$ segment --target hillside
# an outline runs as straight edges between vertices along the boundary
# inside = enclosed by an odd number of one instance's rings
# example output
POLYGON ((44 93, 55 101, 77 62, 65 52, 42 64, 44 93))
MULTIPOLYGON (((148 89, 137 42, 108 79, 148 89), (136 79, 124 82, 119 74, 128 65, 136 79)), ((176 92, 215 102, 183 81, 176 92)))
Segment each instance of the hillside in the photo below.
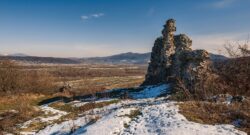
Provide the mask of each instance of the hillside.
POLYGON ((76 59, 77 60, 66 58, 61 58, 49 57, 45 57, 29 56, 0 56, 0 60, 8 59, 13 60, 19 62, 27 63, 36 64, 48 63, 49 64, 78 64, 82 63, 80 61, 76 59))
MULTIPOLYGON (((46 57, 31 56, 23 55, 13 55, 15 56, 10 55, 6 56, 0 55, 0 60, 5 59, 9 59, 14 60, 20 62, 36 64, 46 63, 49 64, 148 64, 148 61, 149 63, 151 53, 140 53, 126 52, 128 53, 123 53, 109 56, 103 57, 99 57, 79 58, 66 58, 46 57)), ((223 60, 228 59, 224 56, 210 53, 210 55, 211 59, 215 61, 219 60, 223 60)))
POLYGON ((103 57, 99 57, 85 58, 84 58, 80 60, 84 63, 105 64, 147 64, 147 61, 148 63, 150 57, 150 53, 138 53, 126 52, 128 53, 123 53, 110 56, 103 57))

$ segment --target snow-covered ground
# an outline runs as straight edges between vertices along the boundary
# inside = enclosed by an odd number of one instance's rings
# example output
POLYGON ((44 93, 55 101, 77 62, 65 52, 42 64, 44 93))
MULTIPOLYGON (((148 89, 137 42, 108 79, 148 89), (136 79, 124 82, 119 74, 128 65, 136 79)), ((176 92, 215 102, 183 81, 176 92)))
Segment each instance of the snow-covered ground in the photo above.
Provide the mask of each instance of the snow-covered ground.
MULTIPOLYGON (((67 114, 67 112, 62 111, 55 109, 51 107, 49 107, 49 104, 44 105, 40 106, 40 108, 45 114, 45 116, 40 116, 30 120, 26 122, 21 125, 21 128, 24 129, 28 128, 31 124, 36 123, 42 123, 44 122, 51 123, 55 120, 57 120, 63 116, 67 114)), ((20 134, 24 135, 29 135, 37 133, 34 131, 27 131, 29 132, 24 131, 20 133, 20 134)))
MULTIPOLYGON (((247 135, 244 132, 237 130, 231 125, 206 125, 188 121, 185 117, 178 112, 178 105, 174 102, 168 100, 168 97, 154 98, 162 94, 167 91, 168 85, 161 85, 159 86, 153 86, 145 88, 144 91, 136 92, 133 93, 135 100, 123 100, 118 103, 111 104, 102 108, 98 108, 79 114, 79 117, 73 120, 69 120, 58 124, 54 124, 47 127, 35 133, 39 135, 70 135, 68 134, 77 135, 144 135, 247 135), (131 115, 134 111, 141 112, 131 117, 131 115)), ((80 104, 79 102, 75 102, 76 106, 80 106, 85 104, 80 104)), ((101 103, 101 100, 97 101, 101 103)), ((74 102, 70 103, 74 105, 74 102)))
POLYGON ((120 133, 123 135, 130 135, 134 134, 143 135, 216 135, 225 135, 246 134, 244 133, 239 131, 235 129, 234 129, 232 125, 205 125, 188 121, 184 116, 179 113, 178 112, 178 106, 174 104, 176 103, 170 102, 165 103, 151 106, 148 106, 142 109, 142 111, 143 115, 139 117, 139 118, 130 122, 130 127, 120 133))

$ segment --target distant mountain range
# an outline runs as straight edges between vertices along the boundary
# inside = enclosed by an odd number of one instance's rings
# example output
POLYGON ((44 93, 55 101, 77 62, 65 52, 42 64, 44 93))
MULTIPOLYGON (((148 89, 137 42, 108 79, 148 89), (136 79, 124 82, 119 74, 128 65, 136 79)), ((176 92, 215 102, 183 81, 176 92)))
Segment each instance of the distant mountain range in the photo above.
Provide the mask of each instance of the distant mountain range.
POLYGON ((45 57, 31 56, 0 56, 0 60, 6 59, 13 60, 19 62, 33 64, 79 64, 82 62, 78 59, 62 58, 49 57, 45 57))
POLYGON ((12 54, 0 54, 0 56, 14 56, 21 57, 30 56, 22 53, 14 53, 12 54))
POLYGON ((83 58, 80 60, 84 63, 90 63, 94 64, 98 63, 103 64, 146 64, 150 59, 150 54, 152 53, 138 53, 126 52, 128 53, 123 53, 115 55, 103 57, 97 57, 87 58, 83 58))
POLYGON ((6 56, 12 56, 23 57, 30 56, 23 53, 15 53, 13 54, 9 54, 6 56))
MULTIPOLYGON (((6 56, 0 55, 0 60, 3 59, 9 59, 14 60, 19 62, 30 63, 34 64, 35 63, 59 64, 146 64, 150 61, 150 57, 151 53, 140 53, 126 52, 128 53, 123 53, 110 56, 102 57, 79 58, 62 58, 48 57, 44 57, 30 56, 20 53, 9 55, 6 56)), ((214 61, 223 60, 227 59, 227 57, 220 55, 214 54, 210 54, 210 58, 214 61)))

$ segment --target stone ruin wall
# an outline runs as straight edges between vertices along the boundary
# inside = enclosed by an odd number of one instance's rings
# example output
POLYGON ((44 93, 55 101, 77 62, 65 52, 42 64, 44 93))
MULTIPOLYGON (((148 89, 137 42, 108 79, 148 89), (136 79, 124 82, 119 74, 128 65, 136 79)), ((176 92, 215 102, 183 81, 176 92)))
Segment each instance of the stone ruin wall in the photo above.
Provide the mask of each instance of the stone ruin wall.
POLYGON ((151 85, 163 83, 172 83, 177 86, 176 81, 178 79, 182 80, 184 84, 187 89, 191 89, 193 83, 203 77, 203 75, 207 73, 210 69, 209 68, 210 61, 208 52, 204 50, 191 50, 192 41, 187 35, 183 34, 178 35, 174 35, 175 30, 176 32, 175 20, 169 18, 166 22, 162 31, 162 36, 156 39, 154 45, 152 49, 150 62, 149 64, 147 73, 145 77, 145 80, 142 85, 151 85))

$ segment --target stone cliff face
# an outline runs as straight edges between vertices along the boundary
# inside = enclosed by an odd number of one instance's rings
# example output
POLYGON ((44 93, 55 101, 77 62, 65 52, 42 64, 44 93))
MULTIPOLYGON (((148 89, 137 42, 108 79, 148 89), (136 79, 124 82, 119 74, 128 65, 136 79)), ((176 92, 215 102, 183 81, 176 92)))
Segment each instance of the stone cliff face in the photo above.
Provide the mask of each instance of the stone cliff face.
POLYGON ((172 86, 178 85, 176 81, 177 79, 182 81, 187 89, 192 89, 194 83, 200 79, 205 74, 210 70, 209 67, 210 61, 208 52, 204 50, 192 50, 191 48, 192 44, 192 40, 188 36, 184 34, 176 35, 175 37, 174 33, 176 30, 175 24, 175 20, 171 19, 166 22, 162 31, 162 36, 156 39, 151 53, 151 58, 145 80, 142 85, 150 85, 162 83, 168 83, 172 82, 174 85, 172 86))

